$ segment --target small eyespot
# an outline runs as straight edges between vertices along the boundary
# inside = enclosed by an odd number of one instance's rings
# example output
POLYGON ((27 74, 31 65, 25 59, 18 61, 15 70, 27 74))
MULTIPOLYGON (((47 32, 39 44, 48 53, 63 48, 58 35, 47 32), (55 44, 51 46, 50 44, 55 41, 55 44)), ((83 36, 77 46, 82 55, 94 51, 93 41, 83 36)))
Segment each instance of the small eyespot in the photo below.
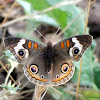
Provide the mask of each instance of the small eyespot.
POLYGON ((58 73, 56 76, 56 79, 59 79, 60 77, 58 73))
POLYGON ((40 75, 40 78, 43 79, 45 78, 44 75, 40 75))
POLYGON ((22 57, 24 57, 25 53, 25 50, 24 49, 20 49, 18 52, 18 55, 22 57))
POLYGON ((75 55, 79 54, 79 48, 75 47, 74 49, 73 47, 73 54, 75 55))
POLYGON ((35 65, 31 65, 30 67, 30 71, 34 74, 36 74, 38 71, 38 67, 35 65))
POLYGON ((63 73, 67 73, 69 69, 69 66, 67 64, 63 64, 61 69, 63 73))

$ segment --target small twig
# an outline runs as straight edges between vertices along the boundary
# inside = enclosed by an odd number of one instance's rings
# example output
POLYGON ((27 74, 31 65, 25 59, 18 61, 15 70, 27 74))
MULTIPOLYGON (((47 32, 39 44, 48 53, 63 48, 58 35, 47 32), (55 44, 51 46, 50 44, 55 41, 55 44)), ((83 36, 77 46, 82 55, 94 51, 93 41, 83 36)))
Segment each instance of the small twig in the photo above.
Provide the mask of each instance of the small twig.
POLYGON ((62 35, 73 23, 86 11, 84 10, 77 16, 65 27, 57 36, 58 37, 62 35))
POLYGON ((31 16, 33 18, 34 15, 47 12, 55 9, 66 5, 72 4, 76 4, 82 1, 83 0, 78 0, 74 1, 64 1, 55 5, 41 11, 37 12, 24 16, 20 17, 8 22, 2 24, 1 27, 5 27, 15 23, 22 20, 29 19, 31 16))
MULTIPOLYGON (((3 66, 1 69, 0 67, 0 71, 4 70, 3 66)), ((9 65, 8 64, 4 66, 6 67, 5 68, 9 65)))
POLYGON ((45 12, 50 11, 57 8, 61 8, 60 7, 72 4, 76 4, 84 0, 75 0, 73 1, 64 1, 52 6, 53 7, 50 7, 42 11, 42 13, 45 12))
MULTIPOLYGON (((6 68, 0 60, 0 63, 4 70, 8 73, 7 69, 6 68)), ((16 85, 18 85, 11 75, 9 77, 11 78, 16 85)))
POLYGON ((32 89, 29 90, 27 90, 20 92, 20 95, 24 94, 35 91, 32 89))
POLYGON ((52 89, 60 95, 61 95, 61 97, 62 99, 60 100, 64 100, 64 98, 61 92, 56 89, 57 88, 51 87, 50 88, 52 89))
POLYGON ((79 72, 78 79, 77 89, 76 96, 76 100, 78 100, 78 97, 79 87, 81 75, 82 64, 83 58, 81 60, 79 72))
POLYGON ((30 93, 28 93, 25 95, 20 97, 19 99, 24 98, 24 99, 25 100, 25 96, 26 97, 30 95, 30 93))
POLYGON ((0 47, 0 53, 2 51, 3 45, 3 40, 5 36, 7 29, 5 26, 2 37, 1 38, 2 41, 0 47))
MULTIPOLYGON (((83 59, 82 57, 81 61, 79 73, 78 80, 77 89, 76 96, 76 100, 78 100, 78 95, 79 89, 80 79, 81 75, 82 63, 83 59)), ((85 27, 84 34, 86 34, 86 33, 88 22, 89 13, 91 4, 91 0, 89 0, 89 2, 87 14, 86 18, 85 27)))
MULTIPOLYGON (((74 22, 85 12, 87 8, 85 9, 77 16, 64 28, 57 36, 58 37, 62 35, 74 22)), ((93 5, 94 4, 96 0, 95 0, 90 4, 93 5)), ((86 24, 85 23, 85 25, 86 25, 86 24)))
POLYGON ((19 91, 20 91, 26 86, 30 83, 29 82, 28 80, 21 88, 19 91))
POLYGON ((6 21, 11 11, 15 5, 16 4, 16 0, 11 7, 7 15, 0 26, 0 30, 2 27, 2 26, 6 21))
POLYGON ((91 0, 89 0, 89 2, 88 9, 86 10, 88 10, 87 13, 86 19, 85 22, 85 27, 84 34, 86 34, 87 27, 88 23, 88 19, 90 10, 91 4, 91 0))

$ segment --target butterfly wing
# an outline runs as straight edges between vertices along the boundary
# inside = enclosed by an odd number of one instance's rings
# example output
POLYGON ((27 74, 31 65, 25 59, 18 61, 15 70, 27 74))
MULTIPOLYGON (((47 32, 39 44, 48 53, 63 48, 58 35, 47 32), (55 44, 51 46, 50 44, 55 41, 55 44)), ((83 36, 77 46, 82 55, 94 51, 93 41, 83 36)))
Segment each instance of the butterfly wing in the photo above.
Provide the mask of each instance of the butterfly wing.
MULTIPOLYGON (((54 53, 52 60, 50 64, 51 64, 51 68, 48 73, 48 64, 45 62, 48 62, 45 56, 45 49, 47 49, 46 47, 41 44, 37 43, 37 42, 26 39, 20 38, 9 37, 4 39, 4 44, 6 48, 12 52, 18 61, 19 62, 25 62, 24 71, 25 74, 28 79, 32 82, 36 84, 45 85, 57 86, 58 85, 63 84, 71 79, 74 73, 75 69, 75 68, 71 60, 78 61, 82 56, 85 50, 90 46, 92 41, 92 37, 89 35, 82 35, 78 36, 72 37, 71 38, 61 41, 55 45, 54 45, 52 49, 53 49, 53 55, 54 53)), ((49 56, 50 58, 50 55, 49 56)))
POLYGON ((59 43, 55 44, 53 48, 54 48, 55 52, 57 52, 59 55, 59 53, 63 55, 64 57, 65 55, 65 59, 67 57, 72 60, 75 61, 79 61, 86 49, 91 45, 92 41, 92 36, 90 35, 78 35, 80 36, 76 36, 60 41, 59 43))
POLYGON ((75 67, 72 62, 69 58, 65 58, 65 57, 59 54, 56 54, 54 57, 53 62, 53 64, 51 68, 52 73, 51 71, 52 74, 51 75, 52 79, 51 77, 52 81, 52 84, 51 82, 52 86, 57 86, 63 84, 64 84, 70 80, 72 78, 75 71, 75 67))
POLYGON ((75 36, 61 41, 55 45, 53 46, 54 54, 53 61, 51 69, 52 73, 51 71, 52 75, 51 73, 52 79, 52 85, 57 86, 65 83, 71 79, 75 71, 75 67, 72 62, 72 60, 75 61, 79 61, 86 49, 90 46, 92 41, 92 37, 89 35, 78 35, 80 36, 75 36))
POLYGON ((20 38, 12 37, 8 37, 4 39, 4 44, 7 49, 11 51, 19 63, 23 63, 24 62, 25 64, 23 68, 24 72, 24 73, 29 80, 30 81, 35 84, 39 84, 43 85, 47 84, 48 78, 47 70, 45 62, 46 59, 44 59, 44 52, 45 46, 41 44, 34 41, 28 40, 29 39, 20 38), (45 79, 44 77, 45 75, 45 79))
POLYGON ((25 62, 31 55, 32 54, 37 54, 40 50, 43 51, 43 50, 45 47, 45 46, 41 44, 34 41, 32 41, 27 39, 21 38, 12 37, 8 37, 4 39, 4 45, 7 49, 11 51, 19 63, 25 62))

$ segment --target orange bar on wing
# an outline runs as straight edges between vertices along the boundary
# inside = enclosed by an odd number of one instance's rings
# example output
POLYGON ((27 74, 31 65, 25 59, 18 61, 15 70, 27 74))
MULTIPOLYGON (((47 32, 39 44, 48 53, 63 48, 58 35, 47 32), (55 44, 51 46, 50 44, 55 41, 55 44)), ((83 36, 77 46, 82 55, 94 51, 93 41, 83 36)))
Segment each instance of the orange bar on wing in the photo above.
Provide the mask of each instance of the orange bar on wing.
POLYGON ((37 49, 38 48, 38 44, 36 43, 34 43, 34 49, 37 49))
POLYGON ((78 58, 78 55, 76 55, 75 58, 78 58))
POLYGON ((70 44, 69 40, 65 41, 67 42, 67 48, 68 46, 69 48, 70 44))
POLYGON ((31 48, 32 42, 30 40, 28 43, 28 48, 31 48))
POLYGON ((61 42, 61 48, 64 48, 64 42, 61 42))
POLYGON ((19 56, 20 60, 24 60, 22 59, 24 58, 20 57, 19 56))

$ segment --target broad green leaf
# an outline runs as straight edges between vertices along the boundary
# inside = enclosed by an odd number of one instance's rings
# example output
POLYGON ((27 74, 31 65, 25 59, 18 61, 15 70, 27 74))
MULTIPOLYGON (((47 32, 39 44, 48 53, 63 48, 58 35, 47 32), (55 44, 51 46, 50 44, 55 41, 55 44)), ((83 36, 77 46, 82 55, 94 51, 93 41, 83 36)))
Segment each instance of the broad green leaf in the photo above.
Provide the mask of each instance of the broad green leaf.
POLYGON ((99 79, 100 73, 100 64, 95 64, 95 67, 93 68, 94 76, 94 82, 99 89, 100 89, 100 77, 99 79))
MULTIPOLYGON (((76 19, 72 24, 66 31, 64 35, 66 37, 70 37, 76 35, 83 35, 84 34, 85 26, 84 16, 85 18, 84 13, 80 16, 79 15, 82 11, 82 10, 74 5, 69 5, 67 6, 66 7, 66 12, 67 10, 70 14, 68 16, 68 23, 69 25, 72 21, 73 20, 78 16, 80 17, 76 19)), ((88 35, 88 31, 87 29, 87 33, 88 35)), ((63 9, 64 9, 64 8, 63 7, 63 9)))
POLYGON ((82 91, 81 92, 82 96, 80 98, 83 100, 100 100, 100 92, 99 91, 89 90, 84 90, 82 91))
POLYGON ((17 0, 18 3, 24 8, 26 13, 30 14, 32 11, 31 12, 32 8, 31 10, 31 4, 23 0, 17 0))
MULTIPOLYGON (((81 73, 81 77, 80 84, 83 85, 92 86, 93 80, 93 67, 91 59, 91 48, 89 48, 85 53, 83 56, 82 67, 81 73)), ((80 61, 78 62, 74 62, 76 68, 75 73, 72 79, 72 83, 73 82, 77 84, 79 72, 80 66, 80 61)))
MULTIPOLYGON (((56 21, 57 25, 57 26, 61 26, 63 29, 67 24, 67 12, 63 11, 59 9, 56 9, 49 11, 45 13, 44 14, 45 14, 52 18, 52 19, 56 21)), ((48 3, 46 0, 24 0, 27 2, 31 4, 31 11, 33 12, 37 11, 41 11, 50 7, 52 6, 49 4, 48 3)), ((23 7, 26 11, 27 11, 27 7, 23 7)), ((48 18, 47 20, 46 18, 44 22, 46 21, 47 22, 48 21, 49 22, 48 18)), ((38 22, 40 20, 38 17, 38 22)), ((21 4, 24 6, 23 4, 19 2, 21 4)), ((38 15, 44 15, 42 14, 40 14, 38 15)), ((20 0, 20 1, 21 1, 22 0, 20 0)), ((29 9, 29 8, 28 7, 28 9, 29 9)), ((33 15, 33 17, 34 17, 34 16, 33 15)), ((41 17, 42 17, 43 16, 41 16, 41 17)), ((53 25, 54 25, 54 24, 53 23, 53 25)))
MULTIPOLYGON (((75 35, 84 34, 85 24, 84 20, 85 14, 84 13, 80 16, 79 17, 73 24, 72 22, 72 24, 66 31, 64 34, 65 38, 67 37, 67 38, 72 36, 75 35)), ((60 10, 67 12, 67 25, 71 23, 71 21, 75 19, 82 11, 80 8, 74 5, 70 4, 70 5, 63 6, 58 9, 62 9, 60 10)), ((65 0, 58 0, 60 1, 56 0, 53 0, 53 3, 51 0, 47 0, 49 4, 54 5, 59 3, 65 1, 65 0)), ((69 2, 73 0, 66 0, 67 1, 69 2)), ((88 29, 87 32, 88 34, 88 29)))
MULTIPOLYGON (((96 77, 100 74, 99 73, 100 70, 97 69, 100 69, 99 66, 100 68, 100 64, 97 64, 94 60, 94 55, 93 54, 95 46, 94 44, 95 44, 93 40, 92 45, 92 46, 87 49, 89 50, 86 50, 85 54, 83 56, 82 68, 81 73, 81 77, 80 84, 85 85, 92 87, 94 87, 94 85, 97 85, 98 88, 100 88, 100 83, 99 85, 100 79, 96 77)), ((76 62, 76 64, 74 61, 76 68, 76 70, 74 75, 72 79, 72 82, 77 83, 78 79, 79 72, 80 66, 80 62, 76 62)))

